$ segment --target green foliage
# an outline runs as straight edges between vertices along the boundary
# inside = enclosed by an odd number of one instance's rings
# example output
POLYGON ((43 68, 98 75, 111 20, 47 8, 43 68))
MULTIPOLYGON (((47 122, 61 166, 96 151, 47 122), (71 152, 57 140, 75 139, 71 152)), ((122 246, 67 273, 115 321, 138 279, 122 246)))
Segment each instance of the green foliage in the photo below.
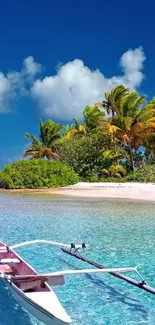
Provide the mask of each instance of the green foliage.
POLYGON ((148 182, 155 182, 155 175, 154 175, 152 166, 147 166, 143 168, 140 168, 131 173, 127 176, 126 176, 125 180, 130 182, 130 181, 135 182, 143 182, 147 183, 148 182))
POLYGON ((13 188, 14 186, 11 178, 8 174, 7 176, 7 173, 0 171, 0 188, 9 189, 13 188))
MULTIPOLYGON (((145 175, 145 170, 134 170, 137 168, 142 167, 146 164, 155 164, 155 97, 147 104, 145 95, 140 96, 138 92, 132 91, 123 85, 117 85, 109 92, 105 92, 105 100, 92 106, 86 106, 83 112, 83 122, 74 117, 74 123, 65 127, 48 119, 45 123, 40 122, 40 135, 38 138, 26 132, 25 137, 32 142, 23 156, 30 156, 34 159, 45 158, 55 160, 59 159, 61 161, 68 164, 83 180, 97 181, 103 178, 109 181, 115 176, 114 181, 120 181, 121 177, 131 180, 144 181, 152 178, 151 174, 145 175), (131 172, 131 170, 136 172, 129 174, 126 178, 126 174, 131 172)), ((40 172, 34 173, 33 169, 28 171, 28 181, 22 172, 22 178, 17 167, 15 174, 11 171, 11 179, 15 187, 30 186, 34 184, 39 187, 46 186, 44 187, 57 186, 57 178, 53 172, 52 184, 44 171, 43 182, 40 172)), ((5 186, 10 186, 8 179, 5 186)))
POLYGON ((110 182, 111 184, 111 182, 120 183, 124 183, 125 182, 125 178, 115 177, 117 176, 113 177, 115 176, 106 177, 102 176, 99 180, 101 182, 105 182, 106 183, 110 182))
POLYGON ((25 152, 23 156, 30 156, 35 159, 47 157, 50 161, 51 158, 56 159, 58 158, 56 154, 54 149, 55 145, 59 143, 61 141, 62 135, 63 125, 56 123, 51 120, 47 120, 44 124, 41 120, 40 123, 40 134, 39 139, 36 137, 28 133, 25 133, 24 138, 25 138, 31 141, 32 143, 25 152))
POLYGON ((123 100, 129 93, 129 89, 122 85, 118 85, 112 88, 111 92, 106 92, 105 94, 105 98, 106 100, 102 102, 102 105, 105 109, 108 114, 111 113, 112 113, 112 116, 114 116, 116 112, 117 113, 121 106, 120 104, 123 100))
POLYGON ((57 152, 61 161, 68 163, 80 177, 84 179, 88 177, 93 176, 103 168, 107 168, 107 164, 109 167, 109 158, 107 159, 104 158, 103 154, 109 147, 113 148, 113 144, 110 137, 108 135, 104 135, 101 131, 96 132, 96 133, 88 135, 84 137, 74 137, 69 140, 66 140, 63 144, 58 146, 57 152))
POLYGON ((145 146, 147 150, 151 153, 155 154, 155 132, 153 132, 149 134, 148 135, 145 142, 145 146))
POLYGON ((98 176, 97 175, 94 175, 86 177, 85 181, 90 182, 99 182, 100 180, 98 176))
POLYGON ((110 176, 110 174, 108 170, 104 168, 101 170, 101 174, 105 176, 110 176))
POLYGON ((36 160, 23 160, 10 164, 5 167, 3 172, 1 172, 0 177, 0 187, 11 188, 47 188, 65 186, 77 183, 79 179, 75 172, 67 165, 63 163, 59 162, 51 162, 47 160, 38 159, 36 160))
POLYGON ((104 117, 105 115, 103 111, 102 111, 98 108, 94 106, 86 106, 83 112, 84 122, 84 124, 86 132, 90 132, 96 129, 101 121, 105 120, 104 117))
POLYGON ((118 162, 122 157, 122 149, 119 147, 117 147, 117 151, 119 151, 116 155, 116 148, 112 149, 109 149, 103 152, 103 162, 102 160, 104 168, 102 170, 105 168, 105 165, 107 170, 107 168, 109 169, 115 161, 116 162, 118 163, 118 162))
POLYGON ((136 113, 142 110, 141 109, 145 103, 145 101, 146 95, 138 96, 140 95, 136 92, 130 92, 130 89, 122 85, 117 85, 110 91, 112 92, 106 92, 105 94, 105 98, 106 100, 102 102, 102 106, 104 107, 108 114, 112 113, 113 118, 115 116, 123 117, 123 118, 128 116, 132 117, 138 114, 136 113))
POLYGON ((41 120, 40 123, 40 137, 42 144, 44 144, 45 147, 50 147, 50 148, 55 144, 56 144, 59 139, 61 138, 61 132, 63 129, 64 128, 63 125, 56 123, 51 120, 47 120, 44 124, 41 120))
POLYGON ((125 168, 120 165, 115 165, 114 167, 114 165, 110 167, 109 170, 110 171, 112 175, 114 175, 118 173, 119 174, 123 177, 124 176, 126 176, 127 172, 125 168))
POLYGON ((69 125, 68 123, 67 125, 65 125, 61 131, 62 138, 63 137, 65 137, 69 131, 73 130, 75 127, 75 125, 73 124, 69 125))
POLYGON ((85 181, 88 182, 99 182, 97 183, 104 182, 106 183, 111 182, 120 183, 125 182, 125 178, 121 178, 117 176, 108 176, 108 177, 105 175, 103 175, 99 176, 96 175, 92 176, 86 177, 85 181))

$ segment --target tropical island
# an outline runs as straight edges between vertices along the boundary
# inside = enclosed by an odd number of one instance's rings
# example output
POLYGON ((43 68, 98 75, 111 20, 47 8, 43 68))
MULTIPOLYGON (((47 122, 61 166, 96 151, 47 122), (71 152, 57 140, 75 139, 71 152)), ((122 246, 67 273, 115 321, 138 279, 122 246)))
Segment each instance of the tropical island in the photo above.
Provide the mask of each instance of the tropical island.
POLYGON ((74 117, 73 123, 64 126, 51 120, 44 121, 40 121, 40 136, 36 137, 26 132, 24 136, 29 142, 28 147, 23 155, 23 159, 7 165, 0 173, 0 189, 13 189, 20 190, 29 189, 33 190, 38 189, 47 189, 71 186, 71 191, 77 187, 72 184, 77 184, 78 182, 97 183, 98 188, 101 187, 101 183, 106 183, 118 184, 135 182, 142 183, 155 183, 155 97, 147 103, 145 95, 139 95, 139 93, 131 90, 122 85, 114 86, 111 92, 105 92, 105 99, 100 103, 95 103, 94 106, 86 106, 83 111, 83 120, 74 117))

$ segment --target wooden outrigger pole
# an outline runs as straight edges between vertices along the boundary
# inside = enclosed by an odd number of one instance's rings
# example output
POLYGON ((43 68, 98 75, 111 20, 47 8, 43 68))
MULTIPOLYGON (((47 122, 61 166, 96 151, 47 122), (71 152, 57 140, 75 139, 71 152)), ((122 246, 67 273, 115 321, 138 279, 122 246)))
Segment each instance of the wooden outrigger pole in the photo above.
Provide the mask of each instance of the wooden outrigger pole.
MULTIPOLYGON (((140 282, 139 282, 132 278, 124 275, 117 272, 110 272, 108 273, 130 284, 146 291, 154 295, 155 295, 155 288, 151 287, 147 285, 145 280, 142 278, 140 274, 139 275, 142 281, 140 282)), ((62 247, 61 250, 65 253, 76 258, 89 264, 94 266, 99 269, 103 269, 106 267, 104 266, 99 264, 84 257, 78 253, 77 254, 77 250, 74 251, 76 252, 72 252, 72 251, 62 247)))

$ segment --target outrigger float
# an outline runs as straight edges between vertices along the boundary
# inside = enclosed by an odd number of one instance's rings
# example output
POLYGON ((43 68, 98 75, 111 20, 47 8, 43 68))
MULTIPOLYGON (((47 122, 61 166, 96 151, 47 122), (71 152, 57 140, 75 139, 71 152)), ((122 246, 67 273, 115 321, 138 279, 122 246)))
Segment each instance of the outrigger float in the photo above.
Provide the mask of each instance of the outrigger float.
POLYGON ((4 243, 0 242, 0 276, 4 281, 6 285, 19 303, 23 308, 45 324, 48 325, 66 325, 71 323, 71 318, 64 309, 53 290, 52 286, 63 285, 65 284, 64 276, 69 275, 96 273, 108 273, 112 275, 152 294, 155 295, 155 288, 148 286, 136 267, 116 268, 107 268, 82 256, 79 252, 81 248, 86 248, 85 244, 78 245, 72 244, 68 245, 56 242, 44 240, 34 240, 10 246, 5 245, 4 243), (14 249, 27 245, 34 244, 42 243, 60 246, 63 252, 97 268, 95 269, 65 270, 42 274, 38 274, 25 260, 14 251, 14 249), (132 271, 136 273, 140 279, 139 282, 134 279, 124 275, 121 273, 128 272, 132 272, 132 271))

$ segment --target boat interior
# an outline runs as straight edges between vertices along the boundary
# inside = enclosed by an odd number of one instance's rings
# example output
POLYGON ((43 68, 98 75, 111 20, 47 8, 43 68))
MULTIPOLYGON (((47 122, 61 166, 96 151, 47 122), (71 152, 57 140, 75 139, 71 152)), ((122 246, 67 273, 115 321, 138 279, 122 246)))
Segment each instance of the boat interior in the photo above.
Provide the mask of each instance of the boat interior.
MULTIPOLYGON (((3 245, 5 244, 0 243, 0 272, 1 272, 7 275, 13 275, 11 276, 20 275, 35 275, 38 274, 13 251, 7 246, 3 245)), ((27 279, 21 281, 12 279, 13 283, 24 292, 39 292, 50 291, 50 290, 45 281, 36 279, 32 280, 27 279)))

